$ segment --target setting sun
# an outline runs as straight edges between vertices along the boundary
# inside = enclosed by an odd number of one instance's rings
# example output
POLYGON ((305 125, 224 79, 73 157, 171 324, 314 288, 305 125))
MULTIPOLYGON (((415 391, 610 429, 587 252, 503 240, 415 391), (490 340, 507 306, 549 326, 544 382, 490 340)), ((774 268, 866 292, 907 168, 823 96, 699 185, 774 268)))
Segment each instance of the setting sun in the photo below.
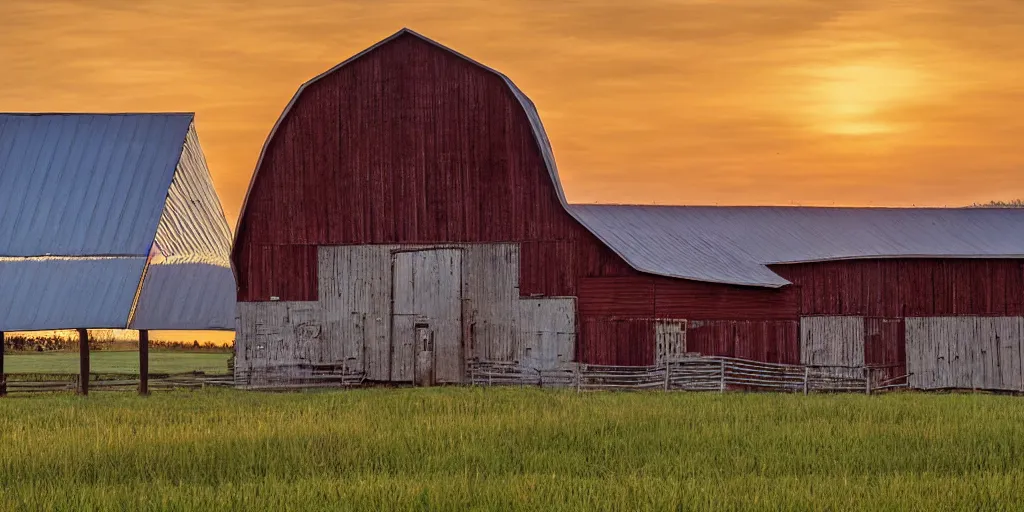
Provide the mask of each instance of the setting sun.
POLYGON ((885 134, 902 131, 904 126, 886 117, 890 109, 902 106, 914 100, 922 83, 919 73, 908 68, 890 64, 859 63, 824 68, 814 74, 816 79, 812 86, 813 91, 810 104, 814 128, 826 133, 845 135, 868 135, 885 134))

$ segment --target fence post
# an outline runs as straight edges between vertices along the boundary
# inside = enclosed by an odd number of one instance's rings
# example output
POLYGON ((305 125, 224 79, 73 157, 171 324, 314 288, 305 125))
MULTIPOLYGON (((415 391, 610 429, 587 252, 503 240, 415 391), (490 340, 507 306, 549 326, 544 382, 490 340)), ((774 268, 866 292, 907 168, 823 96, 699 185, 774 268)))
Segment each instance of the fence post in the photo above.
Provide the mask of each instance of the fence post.
POLYGON ((149 365, 149 335, 148 330, 141 330, 138 332, 139 342, 139 364, 140 380, 138 393, 141 395, 149 395, 148 381, 149 365))
POLYGON ((803 388, 803 393, 808 396, 809 390, 809 367, 805 366, 803 388))
POLYGON ((871 395, 871 375, 869 367, 865 366, 863 369, 865 378, 865 390, 866 394, 871 395))
POLYGON ((721 372, 720 381, 720 393, 724 393, 726 389, 726 370, 725 359, 723 358, 720 362, 720 368, 721 372))
POLYGON ((79 392, 83 396, 88 395, 90 369, 88 332, 87 329, 78 329, 79 339, 80 363, 79 392))
POLYGON ((5 397, 7 393, 6 372, 5 374, 4 363, 5 339, 5 333, 0 330, 0 397, 5 397))
POLYGON ((576 380, 575 384, 577 393, 581 392, 581 371, 582 365, 578 363, 576 367, 575 376, 576 380))
POLYGON ((664 364, 665 379, 664 384, 665 391, 669 391, 670 387, 670 363, 666 360, 664 364))

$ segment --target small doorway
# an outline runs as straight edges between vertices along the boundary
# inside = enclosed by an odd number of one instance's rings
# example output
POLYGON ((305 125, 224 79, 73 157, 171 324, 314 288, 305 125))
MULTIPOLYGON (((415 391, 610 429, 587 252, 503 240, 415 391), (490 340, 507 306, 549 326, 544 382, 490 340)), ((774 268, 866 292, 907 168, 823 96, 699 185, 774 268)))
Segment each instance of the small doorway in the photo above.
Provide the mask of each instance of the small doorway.
POLYGON ((428 386, 437 383, 456 383, 462 381, 464 364, 461 309, 462 287, 462 253, 460 249, 433 249, 393 253, 392 270, 392 320, 391 339, 392 351, 391 380, 428 386))

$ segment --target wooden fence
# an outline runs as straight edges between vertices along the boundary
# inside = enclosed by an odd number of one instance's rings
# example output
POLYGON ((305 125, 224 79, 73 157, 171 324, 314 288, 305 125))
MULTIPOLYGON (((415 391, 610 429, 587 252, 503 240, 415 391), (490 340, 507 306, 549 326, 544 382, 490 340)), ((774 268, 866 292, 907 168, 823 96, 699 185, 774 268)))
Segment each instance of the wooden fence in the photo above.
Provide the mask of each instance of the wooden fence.
POLYGON ((236 385, 239 389, 272 391, 311 388, 345 388, 362 386, 365 381, 365 374, 361 372, 353 372, 344 365, 324 364, 294 364, 255 369, 247 371, 236 372, 236 385))
MULTIPOLYGON (((473 361, 468 365, 469 384, 483 386, 531 386, 573 388, 579 391, 612 390, 726 391, 735 390, 815 393, 826 392, 850 392, 871 393, 906 387, 906 376, 883 380, 892 368, 887 366, 848 367, 774 364, 733 358, 696 356, 680 358, 660 365, 639 367, 569 364, 557 370, 540 371, 511 362, 473 361)), ((253 390, 287 390, 309 388, 345 388, 362 386, 366 383, 364 374, 350 372, 332 365, 314 365, 314 367, 278 367, 261 370, 257 375, 232 375, 228 374, 208 375, 201 373, 149 376, 150 389, 197 389, 209 387, 234 387, 253 390)), ((78 375, 34 375, 32 381, 7 380, 8 393, 24 393, 74 391, 78 390, 78 375)), ((90 379, 90 389, 100 391, 134 391, 140 384, 138 377, 123 378, 90 379)))
POLYGON ((850 367, 775 364, 725 357, 701 357, 682 358, 655 366, 615 366, 570 364, 558 370, 538 371, 514 363, 487 361, 474 361, 469 366, 470 384, 484 386, 518 386, 573 387, 580 391, 593 390, 659 390, 713 391, 740 390, 788 392, 854 392, 871 393, 906 387, 906 376, 884 379, 890 366, 872 366, 850 367))
MULTIPOLYGON (((149 390, 184 389, 198 389, 210 387, 232 387, 234 383, 233 376, 224 374, 214 375, 208 375, 201 373, 191 373, 189 374, 159 375, 150 374, 148 382, 149 390)), ((65 392, 75 392, 79 390, 79 375, 57 374, 32 374, 33 380, 11 380, 12 375, 8 375, 7 390, 9 394, 24 393, 65 392)), ((139 377, 112 378, 96 379, 94 375, 89 382, 89 390, 94 391, 136 391, 139 387, 140 381, 139 377)))

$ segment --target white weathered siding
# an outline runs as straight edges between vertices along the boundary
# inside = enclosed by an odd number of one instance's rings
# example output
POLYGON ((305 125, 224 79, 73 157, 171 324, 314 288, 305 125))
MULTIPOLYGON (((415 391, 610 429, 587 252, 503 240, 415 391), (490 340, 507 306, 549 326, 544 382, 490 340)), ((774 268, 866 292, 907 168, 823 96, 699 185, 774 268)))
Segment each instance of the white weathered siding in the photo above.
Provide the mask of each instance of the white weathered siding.
POLYGON ((519 272, 519 247, 514 244, 482 244, 465 246, 463 269, 464 327, 467 359, 510 361, 514 358, 514 339, 517 332, 519 290, 518 286, 519 272))
POLYGON ((280 368, 286 373, 302 372, 296 366, 317 363, 323 359, 326 342, 321 325, 319 305, 314 302, 243 302, 238 304, 238 330, 236 338, 236 355, 235 370, 237 378, 245 380, 253 372, 258 372, 271 368, 280 368))
POLYGON ((655 337, 656 343, 655 350, 656 364, 662 364, 668 361, 672 361, 683 356, 686 351, 686 320, 659 320, 655 326, 655 337))
POLYGON ((444 383, 460 383, 465 372, 462 339, 461 305, 462 281, 462 251, 458 248, 401 252, 395 253, 393 262, 392 367, 392 381, 411 381, 420 350, 428 350, 433 352, 433 381, 444 383), (428 346, 421 346, 421 340, 426 341, 428 346))
POLYGON ((319 300, 323 310, 325 337, 328 346, 324 356, 327 361, 343 363, 349 371, 362 371, 370 380, 389 380, 391 372, 391 253, 386 246, 349 246, 345 247, 320 247, 319 252, 318 278, 319 300))
POLYGON ((906 319, 906 350, 908 378, 909 385, 914 388, 925 389, 953 388, 1003 390, 1024 390, 1022 379, 1022 333, 1024 321, 1021 317, 922 317, 906 319))
POLYGON ((519 299, 519 325, 521 330, 518 337, 519 341, 515 356, 522 366, 539 371, 553 370, 574 359, 576 335, 575 322, 575 298, 549 298, 545 299, 519 299))
POLYGON ((814 316, 801 318, 801 363, 807 365, 838 366, 864 366, 864 321, 863 317, 845 316, 814 316))
POLYGON ((437 382, 463 382, 467 360, 524 361, 546 370, 573 359, 575 352, 575 300, 571 298, 519 298, 519 249, 516 244, 500 243, 496 244, 448 244, 441 246, 391 245, 337 246, 320 247, 318 271, 319 301, 304 303, 245 303, 239 307, 237 350, 250 358, 238 357, 237 371, 271 369, 283 364, 302 365, 288 371, 294 374, 313 373, 313 366, 364 375, 367 380, 411 382, 415 376, 416 342, 420 339, 416 324, 425 322, 433 333, 434 373, 437 382), (317 336, 278 342, 272 360, 263 341, 272 331, 277 338, 288 339, 291 319, 302 317, 303 332, 317 332, 317 336))

